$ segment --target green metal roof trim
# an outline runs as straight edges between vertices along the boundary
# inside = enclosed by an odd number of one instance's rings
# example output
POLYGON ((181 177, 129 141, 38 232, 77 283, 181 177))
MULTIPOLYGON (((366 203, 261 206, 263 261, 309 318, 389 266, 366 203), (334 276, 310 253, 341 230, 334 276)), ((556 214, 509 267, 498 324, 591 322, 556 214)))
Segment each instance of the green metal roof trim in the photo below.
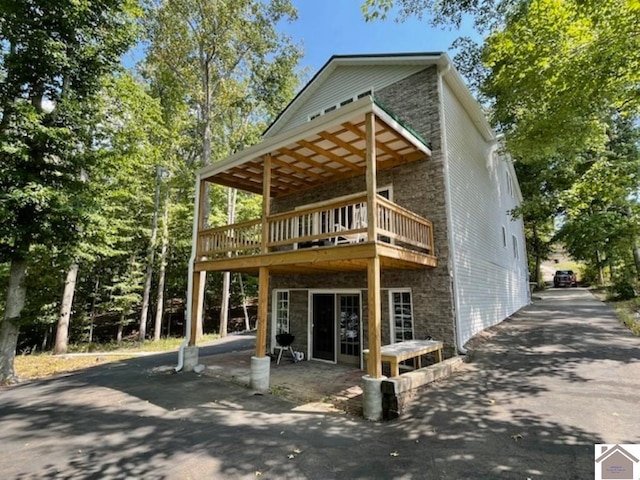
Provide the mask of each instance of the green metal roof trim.
POLYGON ((431 150, 431 143, 426 140, 417 132, 399 117, 395 114, 387 107, 374 97, 373 99, 375 104, 407 130, 417 139, 424 145, 431 150))

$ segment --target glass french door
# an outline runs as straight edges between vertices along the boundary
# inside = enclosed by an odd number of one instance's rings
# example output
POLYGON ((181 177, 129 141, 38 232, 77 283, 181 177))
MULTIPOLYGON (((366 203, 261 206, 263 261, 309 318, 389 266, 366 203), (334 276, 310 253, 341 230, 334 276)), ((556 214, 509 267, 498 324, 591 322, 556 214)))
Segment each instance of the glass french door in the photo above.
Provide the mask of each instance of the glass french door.
POLYGON ((338 326, 337 330, 338 338, 338 362, 347 364, 360 365, 361 343, 361 320, 360 295, 356 294, 338 294, 336 300, 337 310, 338 314, 337 318, 338 326))
POLYGON ((360 294, 346 294, 318 293, 312 295, 312 317, 313 321, 312 330, 313 358, 360 366, 360 362, 362 343, 361 337, 362 333, 361 321, 360 294))

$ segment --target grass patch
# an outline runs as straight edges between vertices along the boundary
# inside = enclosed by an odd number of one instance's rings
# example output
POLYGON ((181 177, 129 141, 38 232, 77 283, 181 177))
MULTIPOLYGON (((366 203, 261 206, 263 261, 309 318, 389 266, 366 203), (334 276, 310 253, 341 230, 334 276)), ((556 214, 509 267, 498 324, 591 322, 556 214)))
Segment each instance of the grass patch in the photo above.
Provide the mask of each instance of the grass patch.
MULTIPOLYGON (((69 353, 94 353, 95 355, 71 356, 55 356, 50 353, 43 353, 27 355, 16 355, 14 363, 14 369, 17 377, 30 380, 72 372, 107 363, 120 361, 134 357, 136 353, 153 352, 167 352, 177 350, 182 342, 183 338, 165 338, 157 342, 147 341, 141 344, 137 342, 124 342, 119 345, 115 343, 103 344, 77 344, 69 346, 69 353), (109 355, 101 355, 101 353, 109 353, 109 355)), ((220 335, 214 334, 204 335, 199 343, 206 343, 218 339, 220 335)))
POLYGON ((613 307, 620 322, 626 326, 635 336, 640 336, 640 298, 637 298, 629 300, 617 300, 610 298, 605 288, 599 288, 595 289, 590 289, 591 292, 597 299, 606 303, 613 307))
MULTIPOLYGON (((114 342, 110 343, 86 343, 69 345, 68 353, 117 352, 121 352, 125 353, 136 352, 164 352, 178 349, 184 339, 172 337, 170 338, 163 338, 157 342, 148 340, 142 343, 135 341, 123 341, 120 345, 114 342)), ((220 338, 218 334, 208 334, 203 336, 199 342, 200 344, 210 342, 220 338)))
POLYGON ((633 335, 640 336, 640 298, 634 298, 636 299, 621 301, 613 301, 607 302, 613 306, 620 321, 632 331, 633 335))
POLYGON ((575 273, 579 273, 582 269, 582 264, 572 261, 566 261, 568 262, 563 262, 555 264, 554 265, 554 269, 557 270, 571 270, 575 273))
POLYGON ((57 356, 46 354, 20 355, 15 357, 14 368, 16 375, 21 379, 25 379, 30 380, 82 370, 94 366, 126 359, 133 357, 125 354, 121 355, 100 356, 99 354, 88 356, 72 357, 57 356))

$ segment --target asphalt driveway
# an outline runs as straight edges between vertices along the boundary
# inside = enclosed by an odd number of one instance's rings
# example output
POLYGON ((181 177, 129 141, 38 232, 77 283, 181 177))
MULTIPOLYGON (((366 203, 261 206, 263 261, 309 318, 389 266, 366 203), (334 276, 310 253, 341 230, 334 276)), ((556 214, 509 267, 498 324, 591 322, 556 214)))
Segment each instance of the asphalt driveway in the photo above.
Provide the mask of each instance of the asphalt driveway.
MULTIPOLYGON (((473 361, 454 376, 422 390, 403 420, 377 425, 351 416, 305 411, 275 395, 260 395, 214 377, 171 373, 176 354, 140 358, 98 367, 67 376, 26 383, 0 390, 0 478, 12 479, 108 478, 113 479, 285 479, 397 479, 532 478, 576 479, 593 478, 594 443, 640 443, 640 341, 618 323, 611 310, 582 289, 550 290, 532 305, 473 342, 469 354, 473 361)), ((210 354, 234 348, 248 340, 233 338, 204 352, 210 354)))

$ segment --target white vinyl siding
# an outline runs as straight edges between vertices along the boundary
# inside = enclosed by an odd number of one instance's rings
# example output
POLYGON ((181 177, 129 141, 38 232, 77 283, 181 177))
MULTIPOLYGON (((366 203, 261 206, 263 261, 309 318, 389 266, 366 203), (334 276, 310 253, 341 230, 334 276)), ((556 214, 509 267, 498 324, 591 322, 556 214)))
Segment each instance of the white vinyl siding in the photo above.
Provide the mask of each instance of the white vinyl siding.
POLYGON ((512 175, 507 160, 498 156, 474 125, 461 104, 447 84, 442 82, 446 135, 446 151, 448 164, 451 207, 452 248, 455 265, 455 282, 460 346, 481 330, 498 323, 528 303, 528 280, 526 257, 523 252, 514 258, 513 249, 505 247, 505 240, 511 238, 515 249, 519 254, 524 242, 523 224, 521 220, 512 221, 508 212, 516 205, 512 175))
POLYGON ((303 104, 296 106, 297 110, 293 112, 290 118, 276 129, 269 131, 268 137, 303 124, 311 118, 324 110, 359 94, 372 89, 375 96, 375 91, 381 89, 426 68, 419 65, 386 66, 378 65, 370 66, 338 66, 332 74, 320 85, 318 89, 309 96, 303 104))

